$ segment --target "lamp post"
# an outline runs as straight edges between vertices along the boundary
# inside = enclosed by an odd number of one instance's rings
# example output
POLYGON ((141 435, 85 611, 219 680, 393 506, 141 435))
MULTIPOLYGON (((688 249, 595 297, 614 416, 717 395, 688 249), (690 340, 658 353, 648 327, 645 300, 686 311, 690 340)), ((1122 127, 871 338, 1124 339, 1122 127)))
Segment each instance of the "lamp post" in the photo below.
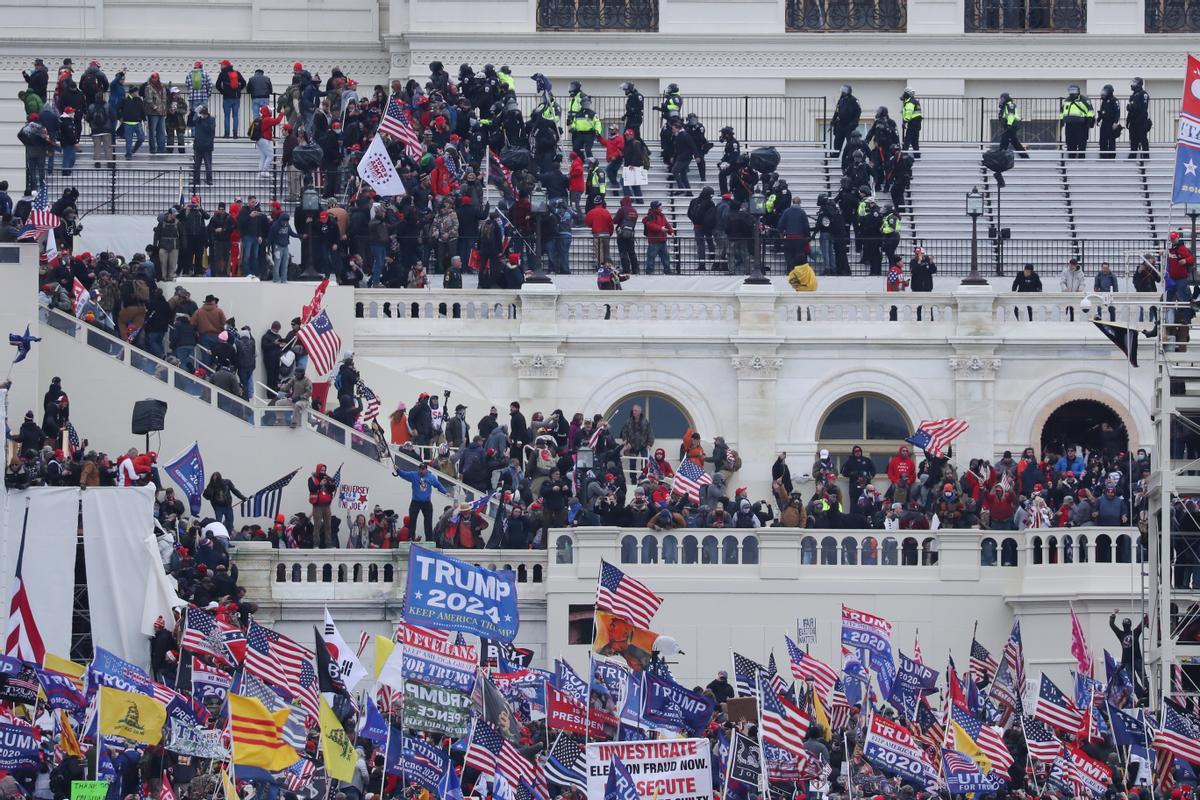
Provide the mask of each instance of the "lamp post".
POLYGON ((1200 206, 1193 204, 1185 204, 1185 214, 1190 220, 1191 225, 1190 236, 1190 250, 1195 253, 1197 245, 1197 218, 1200 217, 1200 206))
POLYGON ((305 281, 320 281, 323 277, 315 270, 316 252, 315 229, 318 215, 321 209, 321 201, 319 192, 312 184, 311 173, 306 178, 306 183, 301 193, 300 206, 305 216, 305 229, 304 234, 307 241, 307 248, 301 251, 307 256, 302 261, 302 271, 296 280, 305 281))
POLYGON ((549 284, 552 280, 545 272, 542 259, 543 244, 542 239, 542 226, 544 217, 549 211, 547 195, 544 189, 538 188, 530 197, 531 214, 535 220, 535 233, 534 274, 526 279, 526 283, 549 284))
POLYGON ((754 254, 751 271, 743 284, 754 285, 770 285, 770 280, 764 275, 761 242, 761 219, 765 213, 765 195, 756 191, 749 199, 749 212, 754 218, 754 234, 753 238, 754 254))
POLYGON ((983 197, 976 186, 965 195, 965 212, 971 219, 970 273, 961 281, 961 285, 987 285, 987 281, 979 274, 978 264, 977 222, 983 211, 983 197))

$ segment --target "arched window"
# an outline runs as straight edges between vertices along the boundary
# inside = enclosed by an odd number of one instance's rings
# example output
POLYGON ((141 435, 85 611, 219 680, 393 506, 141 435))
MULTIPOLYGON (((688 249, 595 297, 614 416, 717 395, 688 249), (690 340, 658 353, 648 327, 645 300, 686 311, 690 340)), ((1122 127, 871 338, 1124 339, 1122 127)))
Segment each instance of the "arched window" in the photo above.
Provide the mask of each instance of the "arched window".
POLYGON ((701 546, 701 563, 706 564, 714 564, 719 563, 718 558, 718 542, 715 536, 710 535, 703 538, 701 546))
POLYGON ((878 545, 877 540, 873 537, 867 537, 862 541, 861 550, 861 563, 864 565, 876 565, 878 562, 878 545))
POLYGON ((698 560, 698 545, 697 540, 693 535, 688 535, 683 538, 683 564, 696 564, 698 560))
POLYGON ((568 564, 573 563, 573 544, 570 536, 563 535, 556 538, 556 564, 568 564))
POLYGON ((1099 563, 1110 563, 1112 560, 1112 541, 1110 536, 1106 534, 1097 535, 1096 542, 1096 561, 1099 563))
POLYGON ((517 567, 517 583, 524 583, 528 582, 528 572, 527 565, 523 564, 519 564, 517 567))
POLYGON ((657 440, 680 440, 687 429, 694 427, 691 417, 684 408, 665 395, 653 392, 642 392, 625 397, 609 409, 606 416, 614 436, 618 434, 629 418, 631 409, 635 405, 640 407, 657 440))
POLYGON ((368 565, 368 582, 375 583, 379 581, 379 573, 378 564, 372 564, 368 565))
POLYGON ((1036 536, 1031 539, 1032 558, 1033 564, 1038 565, 1044 563, 1042 538, 1036 536))
POLYGON ((1063 553, 1062 564, 1074 563, 1073 541, 1073 537, 1065 533, 1062 538, 1062 549, 1063 553))
POLYGON ((916 566, 918 563, 918 552, 919 546, 916 538, 908 537, 903 540, 902 545, 902 565, 907 566, 916 566))
POLYGON ((1077 537, 1078 559, 1078 563, 1087 563, 1090 561, 1089 554, 1089 541, 1087 535, 1080 535, 1077 537))
POLYGON ((997 559, 997 545, 995 540, 989 537, 982 540, 981 545, 981 566, 995 566, 997 559))
POLYGON ((636 538, 630 535, 625 535, 621 541, 621 562, 627 564, 637 563, 638 545, 636 538))
POLYGON ((314 564, 309 564, 307 567, 307 582, 317 582, 317 566, 314 564))
POLYGON ((673 535, 669 534, 663 537, 662 548, 663 564, 674 564, 678 563, 678 539, 673 535))
POLYGON ((641 563, 646 564, 654 564, 658 563, 658 539, 653 535, 648 535, 643 537, 641 545, 641 563))
POLYGON ((846 565, 855 565, 857 562, 857 552, 858 548, 857 541, 851 537, 845 537, 842 542, 841 564, 846 565))
POLYGON ((828 410, 818 426, 818 449, 828 449, 836 466, 840 467, 841 460, 849 456, 854 446, 862 446, 866 456, 873 457, 877 468, 882 471, 889 459, 912 431, 910 422, 900 408, 890 400, 880 395, 863 393, 843 398, 828 410))
POLYGON ((347 582, 347 567, 344 563, 337 566, 337 582, 342 583, 347 582))
POLYGON ((394 565, 385 563, 383 571, 383 578, 384 582, 394 582, 394 565))
POLYGON ((801 556, 802 564, 807 565, 811 565, 816 563, 817 542, 815 538, 810 536, 806 536, 802 538, 801 547, 801 556))
POLYGON ((542 583, 544 580, 544 574, 543 565, 539 564, 535 564, 533 567, 533 582, 538 583, 542 583))
POLYGON ((276 571, 276 582, 286 582, 287 578, 286 576, 287 572, 286 565, 282 564, 278 564, 276 571))
POLYGON ((1116 561, 1119 563, 1130 563, 1131 559, 1131 537, 1125 534, 1120 534, 1116 540, 1116 561))
POLYGON ((1016 567, 1018 564, 1018 546, 1016 540, 1012 538, 1005 538, 1002 543, 1001 548, 1001 566, 1006 567, 1016 567))
POLYGON ((890 566, 894 566, 898 564, 898 541, 893 537, 887 537, 883 540, 882 549, 882 564, 890 566))
POLYGON ((937 541, 935 537, 927 537, 922 542, 922 564, 926 566, 936 565, 938 560, 937 541))
POLYGON ((821 547, 821 565, 836 565, 838 562, 838 544, 836 539, 832 537, 823 537, 821 547))
POLYGON ((1048 536, 1046 542, 1048 559, 1048 563, 1053 564, 1059 563, 1059 543, 1057 537, 1053 536, 1048 536))
POLYGON ((291 582, 301 582, 302 578, 302 569, 301 565, 297 564, 293 564, 291 571, 291 582))
POLYGON ((748 535, 743 539, 742 559, 744 564, 759 564, 759 543, 757 537, 752 535, 748 535))
POLYGON ((726 564, 739 564, 739 544, 736 537, 730 535, 724 537, 721 542, 722 554, 721 563, 726 564))

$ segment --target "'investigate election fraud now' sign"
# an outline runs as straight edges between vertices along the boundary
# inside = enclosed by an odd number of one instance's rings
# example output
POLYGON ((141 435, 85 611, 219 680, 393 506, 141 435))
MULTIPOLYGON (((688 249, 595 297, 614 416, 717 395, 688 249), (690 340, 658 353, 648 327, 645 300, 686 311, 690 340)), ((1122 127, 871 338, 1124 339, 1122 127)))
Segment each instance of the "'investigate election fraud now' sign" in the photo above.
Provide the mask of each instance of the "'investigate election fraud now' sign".
POLYGON ((710 743, 707 739, 677 739, 652 741, 599 743, 590 743, 586 746, 587 800, 603 800, 609 767, 614 757, 618 758, 626 767, 633 778, 640 797, 662 800, 711 800, 713 794, 710 743))
POLYGON ((478 567, 437 551, 418 546, 410 548, 404 618, 411 624, 427 624, 438 629, 461 631, 485 638, 511 642, 519 628, 515 574, 510 570, 496 571, 478 567))

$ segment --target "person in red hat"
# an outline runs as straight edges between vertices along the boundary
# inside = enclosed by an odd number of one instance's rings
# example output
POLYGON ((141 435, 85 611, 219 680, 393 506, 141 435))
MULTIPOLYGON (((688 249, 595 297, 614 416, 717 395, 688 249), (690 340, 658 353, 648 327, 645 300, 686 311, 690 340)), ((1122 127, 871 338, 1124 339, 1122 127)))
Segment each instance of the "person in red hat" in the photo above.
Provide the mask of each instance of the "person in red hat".
POLYGON ((202 61, 196 60, 193 68, 188 74, 185 81, 186 89, 188 93, 189 111, 193 112, 200 107, 207 107, 209 98, 212 92, 213 85, 210 76, 204 70, 202 61))
POLYGON ((220 62, 221 69, 215 87, 222 97, 223 125, 223 138, 237 138, 237 132, 239 125, 240 97, 246 86, 246 81, 240 72, 234 69, 230 61, 226 59, 220 62))
POLYGON ((272 116, 268 106, 263 106, 259 112, 259 118, 252 123, 250 138, 254 140, 259 153, 259 174, 264 177, 269 175, 273 157, 273 142, 275 126, 280 125, 284 120, 283 112, 272 116))

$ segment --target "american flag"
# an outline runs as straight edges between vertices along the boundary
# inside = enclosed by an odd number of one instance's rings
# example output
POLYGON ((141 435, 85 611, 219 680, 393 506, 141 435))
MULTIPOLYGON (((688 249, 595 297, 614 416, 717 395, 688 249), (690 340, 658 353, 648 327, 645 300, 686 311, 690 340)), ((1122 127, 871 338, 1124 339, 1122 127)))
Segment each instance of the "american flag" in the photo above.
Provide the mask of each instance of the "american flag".
POLYGON ((523 778, 535 787, 539 782, 536 768, 506 740, 493 725, 482 719, 477 718, 470 734, 468 748, 464 763, 488 775, 503 772, 513 786, 523 778))
POLYGON ((176 800, 176 796, 171 785, 168 772, 164 768, 161 778, 161 786, 159 800, 176 800))
POLYGON ((803 652, 790 638, 785 635, 785 639, 791 664, 791 672, 795 678, 811 683, 818 689, 821 695, 827 697, 834 687, 838 679, 838 675, 836 670, 807 653, 803 652))
POLYGON ((413 159, 417 159, 421 157, 423 150, 420 140, 412 126, 409 112, 403 108, 396 96, 391 96, 379 125, 379 131, 400 140, 405 146, 406 153, 413 159))
POLYGON ((771 689, 780 694, 786 696, 794 696, 793 692, 789 689, 781 676, 779 675, 773 651, 769 655, 768 664, 766 670, 766 675, 768 683, 771 689))
POLYGON ((270 713, 275 713, 287 707, 291 712, 283 727, 282 740, 294 748, 303 751, 305 746, 307 735, 305 724, 306 711, 284 701, 275 690, 261 680, 250 674, 243 674, 240 678, 236 693, 259 700, 270 713))
POLYGON ((184 621, 184 630, 181 642, 182 648, 207 655, 224 664, 232 666, 232 662, 221 638, 221 625, 213 614, 205 610, 190 606, 185 610, 184 621))
POLYGON ((700 467, 685 458, 676 471, 673 484, 674 492, 687 495, 694 502, 699 502, 701 487, 712 483, 712 477, 700 467))
POLYGON ((921 733, 916 737, 920 742, 935 751, 941 748, 945 741, 945 729, 938 717, 933 711, 926 697, 920 697, 917 708, 916 721, 917 726, 921 733))
POLYGON ((962 753, 956 750, 950 749, 943 749, 943 756, 945 760, 945 769, 946 773, 964 772, 973 774, 979 770, 978 765, 973 761, 962 753))
POLYGON ((662 598, 656 595, 643 584, 627 575, 618 568, 602 560, 596 591, 596 609, 607 611, 640 627, 647 628, 662 603, 662 598))
POLYGON ((571 786, 586 792, 586 760, 584 747, 579 741, 567 734, 560 733, 554 743, 544 766, 544 771, 547 779, 561 786, 571 786))
POLYGON ((363 410, 361 415, 361 419, 364 424, 370 422, 378 417, 380 409, 380 401, 377 395, 368 387, 363 382, 359 381, 358 385, 359 395, 363 403, 363 410))
POLYGON ((297 469, 272 483, 257 492, 239 505, 239 512, 242 516, 274 518, 278 514, 283 490, 300 470, 297 469))
POLYGON ((842 680, 838 679, 835 683, 830 695, 829 712, 830 727, 834 730, 840 730, 845 728, 849 721, 851 707, 846 696, 842 680))
POLYGON ((291 792, 300 793, 310 784, 315 771, 315 764, 311 759, 302 757, 294 764, 280 773, 284 780, 286 788, 291 792))
POLYGON ((953 418, 946 418, 941 420, 929 421, 922 420, 913 434, 905 440, 935 457, 941 457, 945 448, 955 439, 968 429, 969 425, 966 421, 953 418))
POLYGON ((770 742, 799 757, 805 757, 804 742, 811 720, 800 708, 790 703, 768 687, 763 687, 761 716, 763 738, 765 742, 770 742))
MULTIPOLYGON (((46 650, 31 606, 22 575, 23 559, 26 540, 26 531, 23 527, 13 580, 5 650, 5 655, 25 660, 34 664, 42 664, 46 650)), ((25 526, 28 520, 28 508, 25 510, 25 526)), ((34 689, 35 696, 37 691, 37 684, 35 678, 34 689)))
POLYGON ((48 210, 48 198, 45 190, 40 190, 35 195, 32 204, 32 208, 29 218, 18 234, 17 241, 35 241, 50 229, 58 226, 61 222, 60 218, 48 210))
POLYGON ((913 660, 919 664, 923 664, 923 658, 921 648, 919 642, 919 630, 914 630, 913 660))
POLYGON ((990 698, 993 703, 1009 707, 1018 712, 1022 711, 1023 702, 1022 698, 1026 684, 1025 665, 1019 620, 1018 618, 1013 624, 1009 639, 1004 648, 1000 665, 995 679, 992 684, 990 698))
POLYGON ((317 714, 316 674, 313 665, 314 654, 288 637, 252 621, 247 631, 246 672, 260 678, 268 683, 285 689, 298 699, 303 707, 315 718, 317 714))
POLYGON ((77 277, 73 279, 73 306, 76 318, 82 318, 91 300, 90 293, 77 277))
POLYGON ((1078 730, 1081 720, 1081 713, 1072 700, 1065 695, 1043 672, 1040 679, 1040 686, 1037 700, 1034 711, 1034 716, 1055 727, 1074 733, 1078 730))
POLYGON ((494 185, 507 197, 515 197, 516 192, 511 180, 512 172, 504 166, 497 153, 489 148, 488 155, 488 181, 494 185))
POLYGON ((72 458, 81 448, 81 441, 76 429, 72 422, 68 419, 67 424, 67 434, 69 450, 69 454, 72 458))
POLYGON ((999 665, 986 648, 985 648, 973 637, 970 650, 969 671, 980 683, 990 682, 995 675, 999 665))
POLYGON ((1161 724, 1154 736, 1153 745, 1161 751, 1165 751, 1190 762, 1200 764, 1200 727, 1192 719, 1174 709, 1168 704, 1164 704, 1162 711, 1161 724))
POLYGON ((297 331, 297 337, 308 353, 313 373, 309 376, 314 379, 325 378, 333 369, 342 344, 341 339, 334 330, 326 311, 322 310, 297 331))
POLYGON ((1054 761, 1063 751, 1062 743, 1055 735, 1052 729, 1042 721, 1028 716, 1021 716, 1024 737, 1028 751, 1035 759, 1048 763, 1054 761))
POLYGON ((968 713, 959 708, 955 707, 952 712, 952 718, 971 738, 992 764, 993 769, 1002 773, 1006 773, 1013 762, 1013 758, 1002 738, 1002 732, 998 727, 984 724, 968 713))

